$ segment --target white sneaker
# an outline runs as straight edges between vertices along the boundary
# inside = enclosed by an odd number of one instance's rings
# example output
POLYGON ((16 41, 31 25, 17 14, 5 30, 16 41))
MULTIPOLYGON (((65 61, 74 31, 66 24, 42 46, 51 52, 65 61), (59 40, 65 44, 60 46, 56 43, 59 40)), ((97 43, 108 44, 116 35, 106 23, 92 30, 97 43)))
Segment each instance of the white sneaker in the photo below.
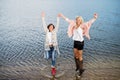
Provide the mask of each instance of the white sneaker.
POLYGON ((76 76, 79 78, 82 76, 78 75, 76 76))

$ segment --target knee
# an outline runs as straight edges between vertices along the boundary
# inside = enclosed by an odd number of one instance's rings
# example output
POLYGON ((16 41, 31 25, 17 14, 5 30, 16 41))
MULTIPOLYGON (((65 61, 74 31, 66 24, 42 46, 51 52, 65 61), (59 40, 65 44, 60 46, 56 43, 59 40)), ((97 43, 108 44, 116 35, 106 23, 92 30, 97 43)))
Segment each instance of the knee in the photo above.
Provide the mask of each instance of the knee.
POLYGON ((80 56, 78 57, 81 62, 83 59, 82 55, 78 55, 80 56))
POLYGON ((74 56, 76 57, 74 58, 79 59, 79 56, 77 55, 74 56))
POLYGON ((82 61, 84 59, 81 57, 79 57, 79 60, 82 61))

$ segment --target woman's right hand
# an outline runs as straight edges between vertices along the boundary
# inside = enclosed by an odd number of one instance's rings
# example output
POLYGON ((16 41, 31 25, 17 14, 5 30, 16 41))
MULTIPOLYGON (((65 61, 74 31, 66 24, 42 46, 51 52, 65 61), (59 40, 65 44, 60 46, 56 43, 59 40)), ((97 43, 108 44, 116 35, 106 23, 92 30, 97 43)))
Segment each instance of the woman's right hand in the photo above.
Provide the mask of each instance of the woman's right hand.
POLYGON ((42 17, 45 17, 45 13, 43 11, 41 14, 42 17))

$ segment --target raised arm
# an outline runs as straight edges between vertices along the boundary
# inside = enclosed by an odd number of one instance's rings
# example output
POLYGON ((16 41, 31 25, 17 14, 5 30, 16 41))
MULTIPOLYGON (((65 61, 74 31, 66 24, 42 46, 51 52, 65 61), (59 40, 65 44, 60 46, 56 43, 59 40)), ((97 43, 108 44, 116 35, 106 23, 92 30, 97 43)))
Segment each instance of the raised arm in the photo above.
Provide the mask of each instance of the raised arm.
POLYGON ((69 23, 72 21, 66 17, 61 13, 57 14, 60 15, 58 16, 62 18, 69 23))
POLYGON ((92 24, 97 18, 98 17, 97 14, 94 14, 94 17, 90 20, 89 21, 82 24, 83 30, 84 28, 84 33, 83 34, 89 39, 90 39, 89 32, 89 30, 92 24))
POLYGON ((58 30, 59 26, 59 22, 60 20, 59 19, 60 15, 58 15, 57 18, 56 29, 56 33, 58 30))
POLYGON ((47 26, 45 20, 45 13, 43 12, 41 13, 42 21, 45 33, 47 30, 47 26))
POLYGON ((62 14, 60 13, 61 14, 57 14, 69 23, 69 24, 67 33, 69 37, 72 37, 73 33, 73 29, 75 28, 73 28, 76 24, 74 20, 71 20, 66 17, 62 14))
POLYGON ((93 18, 87 22, 86 23, 89 28, 93 22, 95 22, 98 16, 96 13, 93 15, 93 18))

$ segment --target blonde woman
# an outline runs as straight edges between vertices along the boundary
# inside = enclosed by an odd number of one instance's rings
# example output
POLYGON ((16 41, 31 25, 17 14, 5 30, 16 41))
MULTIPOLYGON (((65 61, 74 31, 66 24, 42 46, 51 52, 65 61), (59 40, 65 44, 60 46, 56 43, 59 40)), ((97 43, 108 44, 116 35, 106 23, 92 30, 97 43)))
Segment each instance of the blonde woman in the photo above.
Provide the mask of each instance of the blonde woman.
POLYGON ((82 54, 83 56, 84 41, 84 36, 88 38, 89 40, 90 38, 89 34, 89 30, 91 26, 91 25, 97 18, 97 14, 94 14, 94 17, 90 20, 88 22, 84 22, 83 18, 80 16, 76 17, 76 18, 75 22, 74 20, 71 20, 67 18, 62 14, 61 13, 59 14, 60 16, 61 17, 66 21, 69 23, 68 32, 67 32, 69 37, 71 37, 71 35, 74 41, 74 55, 76 66, 76 71, 79 71, 79 76, 81 76, 84 71, 83 66, 83 59, 82 54))
POLYGON ((60 56, 60 54, 58 46, 57 38, 57 34, 59 23, 59 16, 58 14, 56 27, 51 23, 47 25, 49 26, 46 25, 45 18, 45 13, 43 12, 41 13, 42 19, 42 21, 45 33, 46 33, 45 42, 45 49, 44 58, 49 59, 51 59, 51 74, 54 75, 56 74, 55 63, 56 65, 56 60, 57 52, 60 56))

